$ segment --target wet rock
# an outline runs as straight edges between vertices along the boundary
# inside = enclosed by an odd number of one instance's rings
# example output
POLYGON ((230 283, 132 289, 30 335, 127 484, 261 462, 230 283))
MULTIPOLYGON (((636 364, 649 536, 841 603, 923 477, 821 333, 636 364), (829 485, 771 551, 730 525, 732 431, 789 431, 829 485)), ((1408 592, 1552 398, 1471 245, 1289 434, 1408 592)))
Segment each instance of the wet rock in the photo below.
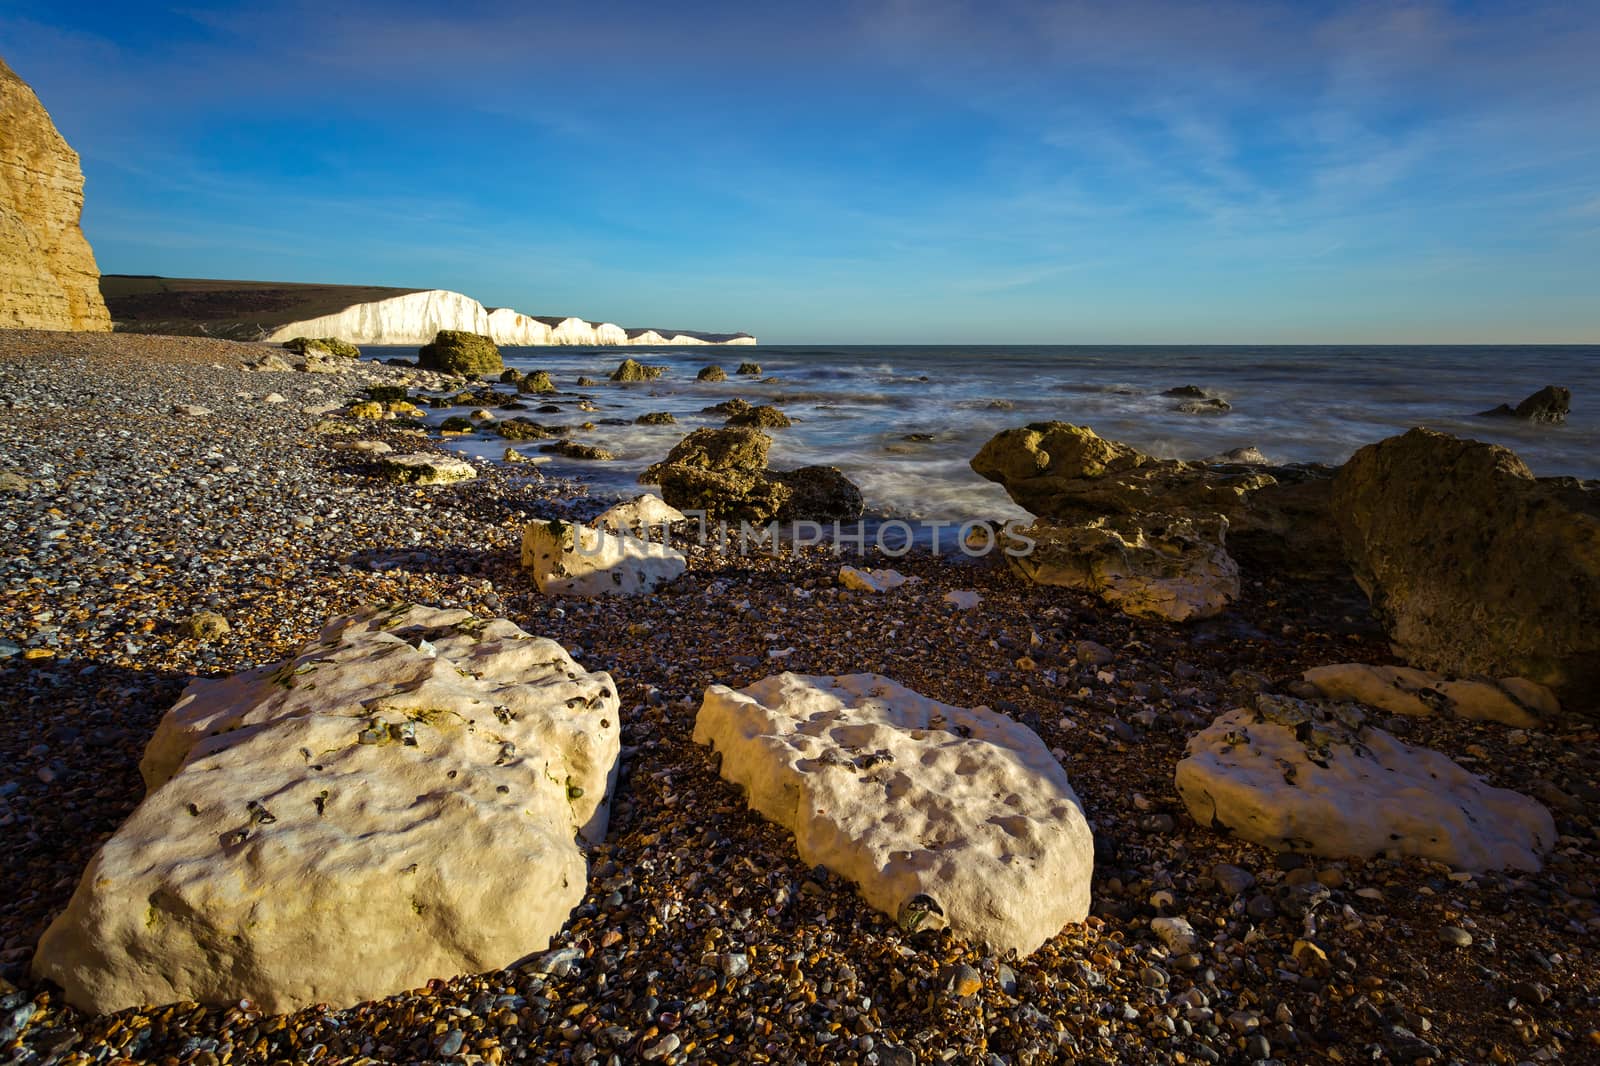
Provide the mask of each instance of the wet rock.
POLYGON ((722 382, 727 380, 727 373, 718 365, 708 365, 700 370, 696 376, 697 380, 703 382, 722 382))
POLYGON ((1564 424, 1570 411, 1571 393, 1569 389, 1557 386, 1545 386, 1514 407, 1508 404, 1502 404, 1495 408, 1480 412, 1480 416, 1510 417, 1541 424, 1564 424))
POLYGON ((788 428, 793 424, 788 416, 777 407, 770 405, 760 405, 732 415, 727 420, 726 425, 732 427, 751 427, 761 429, 788 428))
POLYGON ((465 375, 497 375, 505 369, 499 349, 489 337, 464 331, 442 330, 437 333, 433 342, 420 348, 418 354, 418 367, 465 375))
POLYGON ((631 358, 626 358, 609 377, 612 382, 640 382, 654 380, 663 375, 666 368, 659 366, 646 366, 631 358))
POLYGON ((859 488, 836 467, 813 465, 786 471, 768 471, 769 479, 789 489, 791 494, 776 516, 782 522, 808 521, 821 523, 832 522, 852 522, 861 518, 865 510, 864 498, 859 488))

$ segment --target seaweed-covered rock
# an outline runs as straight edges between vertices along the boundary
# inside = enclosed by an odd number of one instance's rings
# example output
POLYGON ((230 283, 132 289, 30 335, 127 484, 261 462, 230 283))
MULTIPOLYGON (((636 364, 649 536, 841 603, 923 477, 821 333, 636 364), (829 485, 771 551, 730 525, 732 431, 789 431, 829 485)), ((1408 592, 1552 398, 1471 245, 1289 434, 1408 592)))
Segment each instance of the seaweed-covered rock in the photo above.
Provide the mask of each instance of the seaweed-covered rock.
POLYGON ((341 1007, 414 989, 435 978, 500 969, 543 949, 584 896, 588 879, 582 843, 603 840, 619 750, 619 699, 610 676, 585 671, 554 641, 533 637, 505 619, 485 621, 466 611, 402 606, 336 619, 293 658, 226 678, 195 680, 162 720, 140 766, 150 792, 90 863, 65 910, 44 934, 33 963, 36 976, 61 984, 69 1002, 92 1013, 184 1000, 222 1005, 248 998, 266 1012, 288 1012, 320 1002, 341 1007))
POLYGON ((515 417, 499 421, 496 425, 496 429, 500 436, 508 440, 525 441, 548 439, 554 435, 550 429, 523 417, 515 417))
POLYGON ((762 367, 757 363, 750 361, 746 361, 740 363, 735 373, 740 376, 750 376, 759 377, 763 372, 762 367))
POLYGON ((469 433, 477 430, 478 426, 472 419, 457 415, 445 418, 439 425, 440 432, 448 434, 469 433))
POLYGON ((701 413, 728 415, 744 414, 754 409, 752 404, 740 397, 734 397, 720 403, 703 408, 701 413))
POLYGON ((490 337, 464 331, 442 330, 437 333, 434 342, 419 349, 418 365, 424 368, 464 375, 496 375, 504 369, 501 353, 490 337))
POLYGON ((768 471, 768 477, 790 489, 791 495, 777 515, 779 521, 850 522, 858 520, 864 512, 864 500, 859 487, 852 482, 835 466, 813 465, 786 471, 768 471))
POLYGON ((701 369, 696 376, 698 381, 715 383, 727 381, 727 374, 720 366, 710 365, 701 369))
POLYGON ((651 412, 642 415, 635 419, 635 424, 648 425, 669 425, 676 424, 676 418, 669 412, 651 412))
POLYGON ((793 424, 788 416, 777 407, 770 405, 761 405, 734 414, 727 419, 726 425, 732 427, 752 427, 760 429, 787 428, 793 424))
POLYGON ((540 447, 539 452, 558 455, 568 458, 589 461, 612 461, 616 458, 614 454, 604 448, 563 439, 540 447))
POLYGON ((970 464, 977 474, 1002 485, 1015 502, 1037 516, 1060 519, 1151 512, 1171 513, 1181 511, 1220 513, 1232 517, 1244 507, 1250 493, 1275 482, 1271 474, 1242 468, 1211 468, 1207 463, 1157 459, 1127 445, 1101 438, 1090 428, 1061 422, 1043 422, 1004 431, 987 442, 970 464))
POLYGON ((532 370, 517 381, 518 392, 526 394, 542 394, 555 393, 557 389, 548 372, 544 370, 532 370))
POLYGON ((1571 406, 1571 393, 1568 388, 1557 386, 1546 386, 1528 397, 1515 407, 1506 404, 1478 413, 1482 416, 1511 417, 1535 423, 1554 424, 1564 424, 1571 406))
POLYGON ((374 385, 365 387, 365 392, 371 400, 388 403, 407 401, 409 397, 407 387, 399 385, 374 385))
POLYGON ((856 884, 867 903, 897 921, 906 932, 947 927, 955 935, 1026 956, 1067 925, 1085 920, 1095 859, 1093 835, 1064 770, 1035 733, 1003 714, 939 703, 880 675, 812 676, 784 673, 737 691, 719 684, 708 688, 695 721, 694 740, 717 750, 722 777, 744 788, 750 808, 794 834, 795 846, 804 863, 822 865, 856 884))
POLYGON ((610 376, 610 380, 617 382, 640 382, 654 380, 662 376, 667 368, 660 366, 647 366, 631 358, 626 358, 610 376))
POLYGON ((596 380, 586 376, 579 376, 575 382, 576 386, 581 387, 592 387, 600 384, 596 380))
POLYGON ((698 429, 676 444, 665 460, 651 466, 640 477, 641 482, 659 484, 664 499, 676 509, 701 511, 712 521, 764 523, 776 518, 792 496, 791 488, 766 475, 766 464, 771 438, 751 428, 698 429))
POLYGON ((1358 451, 1334 478, 1333 513, 1356 577, 1402 655, 1410 664, 1443 673, 1525 678, 1550 687, 1569 710, 1600 712, 1600 488, 1570 479, 1536 479, 1513 452, 1498 446, 1415 429, 1358 451))
POLYGON ((1466 870, 1540 870, 1542 854, 1557 840, 1553 820, 1542 804, 1514 792, 1491 787, 1439 752, 1409 746, 1366 722, 1362 713, 1351 704, 1321 704, 1263 693, 1254 709, 1240 708, 1219 716, 1209 727, 1191 738, 1175 776, 1177 790, 1195 821, 1270 848, 1334 857, 1419 856, 1466 870))
POLYGON ((359 347, 342 339, 329 337, 318 338, 296 337, 284 343, 282 348, 306 356, 317 350, 327 355, 358 360, 361 354, 359 347))

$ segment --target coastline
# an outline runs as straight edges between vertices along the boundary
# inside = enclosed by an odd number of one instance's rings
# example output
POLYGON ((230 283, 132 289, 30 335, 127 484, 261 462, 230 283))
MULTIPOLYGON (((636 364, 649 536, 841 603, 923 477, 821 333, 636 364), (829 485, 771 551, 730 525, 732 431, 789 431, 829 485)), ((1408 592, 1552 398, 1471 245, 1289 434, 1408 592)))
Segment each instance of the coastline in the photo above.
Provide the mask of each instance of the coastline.
MULTIPOLYGON (((0 332, 0 391, 10 439, 0 467, 35 483, 0 499, 7 535, 0 637, 19 649, 0 661, 0 790, 0 845, 9 857, 0 884, 0 974, 20 987, 21 1045, 72 1062, 104 1044, 131 1058, 204 1062, 298 1058, 404 1060, 441 1058, 439 1038, 457 1030, 484 1061, 624 1061, 671 1030, 681 1042, 665 1061, 966 1061, 1051 1062, 1064 1055, 1124 1062, 1235 1059, 1260 1032, 1280 1061, 1401 1057, 1516 1061, 1543 1044, 1510 1012, 1482 1010, 1486 979, 1500 992, 1535 983, 1551 991, 1530 1013, 1535 1025, 1569 1031, 1569 1063, 1600 1054, 1596 997, 1595 804, 1553 809, 1565 838, 1541 875, 1455 877, 1425 860, 1320 861, 1278 856, 1194 824, 1174 790, 1171 769, 1191 732, 1256 691, 1328 662, 1393 662, 1352 581, 1302 581, 1252 565, 1239 603, 1222 617, 1183 628, 1124 617, 1083 594, 1022 584, 997 561, 915 553, 887 563, 920 581, 881 596, 840 591, 832 552, 738 558, 685 542, 689 573, 650 598, 590 602, 546 600, 517 565, 520 526, 531 517, 585 517, 595 507, 580 485, 483 462, 472 482, 415 489, 380 480, 303 409, 361 398, 361 386, 400 373, 369 360, 336 375, 243 370, 266 347, 189 338, 0 332), (623 701, 624 767, 607 842, 591 854, 589 893, 553 949, 577 948, 577 965, 560 974, 524 969, 443 979, 427 989, 339 1012, 304 1011, 280 1023, 243 1008, 163 1008, 88 1019, 25 975, 33 945, 99 844, 142 796, 136 763, 149 733, 189 676, 222 674, 287 655, 330 617, 365 603, 405 600, 506 616, 614 676, 623 701), (1028 723, 1060 757, 1097 832, 1093 917, 1020 962, 942 936, 913 942, 835 877, 806 869, 784 833, 753 815, 688 734, 706 684, 746 685, 782 668, 807 673, 881 672, 940 701, 991 707, 1028 723), (1323 926, 1331 980, 1295 976, 1296 886, 1325 884, 1346 920, 1323 926), (1183 914, 1211 943, 1192 965, 1165 955, 1149 924, 1159 914, 1183 914), (704 984, 713 928, 745 941, 749 973, 704 984), (233 632, 209 646, 182 635, 181 623, 205 609, 223 613, 233 632), (1465 917, 1494 952, 1447 952, 1438 937, 1465 917), (982 975, 982 989, 964 997, 947 988, 950 968, 965 964, 982 975), (1211 873, 1218 863, 1251 870, 1256 886, 1233 893, 1211 873), (971 588, 984 602, 964 612, 943 604, 943 593, 971 588), (1084 640, 1111 650, 1110 663, 1078 662, 1084 640)), ((1565 796, 1591 777, 1600 739, 1593 724, 1526 733, 1483 722, 1404 718, 1395 731, 1508 788, 1541 779, 1565 796)), ((360 435, 417 451, 446 450, 392 422, 354 423, 360 435)))

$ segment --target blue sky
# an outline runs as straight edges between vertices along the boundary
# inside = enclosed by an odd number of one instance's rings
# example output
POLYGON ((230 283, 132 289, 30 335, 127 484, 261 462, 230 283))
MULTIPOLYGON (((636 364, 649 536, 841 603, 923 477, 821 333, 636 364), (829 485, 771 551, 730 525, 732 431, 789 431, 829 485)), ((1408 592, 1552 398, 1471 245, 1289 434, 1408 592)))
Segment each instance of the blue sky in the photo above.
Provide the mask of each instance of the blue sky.
POLYGON ((537 314, 574 314, 635 325, 748 330, 771 342, 1119 343, 1600 342, 1600 4, 949 2, 586 4, 257 3, 229 6, 0 0, 0 54, 33 85, 83 160, 88 182, 85 228, 105 272, 443 287, 537 314))

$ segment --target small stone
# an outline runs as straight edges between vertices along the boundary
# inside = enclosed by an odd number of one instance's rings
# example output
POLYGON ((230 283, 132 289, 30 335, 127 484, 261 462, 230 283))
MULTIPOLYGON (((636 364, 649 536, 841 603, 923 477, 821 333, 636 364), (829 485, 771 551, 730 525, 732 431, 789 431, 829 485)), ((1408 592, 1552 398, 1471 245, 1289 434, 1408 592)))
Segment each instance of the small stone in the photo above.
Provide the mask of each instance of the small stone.
POLYGON ((1249 871, 1237 866, 1226 864, 1218 864, 1212 868, 1211 874, 1225 893, 1236 896, 1241 894, 1255 884, 1255 876, 1249 871))
POLYGON ((461 1052, 465 1039, 465 1035, 460 1029, 451 1029, 438 1039, 436 1046, 436 1053, 442 1056, 453 1056, 461 1052))
POLYGON ((180 628, 185 636, 203 642, 209 642, 217 640, 231 632, 231 626, 221 614, 209 611, 204 611, 195 614, 183 622, 180 628))
POLYGON ((1447 946, 1458 948, 1470 947, 1473 943, 1473 936, 1464 929, 1456 926, 1445 926, 1440 929, 1438 935, 1439 941, 1447 946))
POLYGON ((1196 932, 1188 920, 1181 917, 1159 917, 1151 920, 1151 929, 1169 950, 1176 954, 1184 954, 1194 951, 1198 938, 1196 932))
POLYGON ((644 1048, 640 1054, 645 1061, 656 1061, 666 1058, 678 1049, 681 1045, 681 1040, 676 1034, 670 1033, 644 1048))
POLYGON ((982 989, 982 978, 978 971, 969 965, 964 963, 956 966, 953 971, 947 986, 950 991, 958 997, 963 998, 974 995, 982 989))

